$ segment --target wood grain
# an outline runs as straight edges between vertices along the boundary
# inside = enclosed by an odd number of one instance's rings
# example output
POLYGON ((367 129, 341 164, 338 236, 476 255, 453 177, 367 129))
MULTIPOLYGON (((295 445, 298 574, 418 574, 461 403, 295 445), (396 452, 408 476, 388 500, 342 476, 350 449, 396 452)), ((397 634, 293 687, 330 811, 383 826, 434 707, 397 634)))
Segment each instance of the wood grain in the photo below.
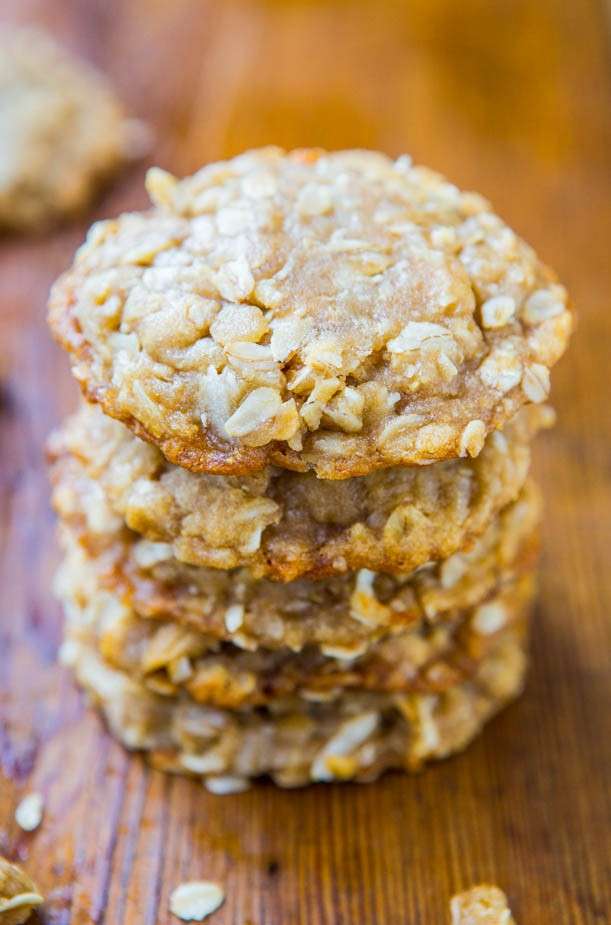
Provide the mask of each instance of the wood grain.
POLYGON ((0 592, 0 851, 24 862, 49 899, 40 920, 57 925, 149 925, 169 923, 168 898, 173 887, 188 877, 216 878, 225 886, 228 900, 213 920, 220 925, 424 925, 445 922, 451 892, 487 879, 504 886, 521 925, 591 925, 611 922, 611 746, 609 653, 611 649, 611 407, 609 381, 611 330, 609 55, 603 4, 588 0, 369 0, 237 2, 224 0, 2 0, 1 18, 40 22, 109 73, 133 112, 150 120, 158 136, 154 161, 182 173, 207 160, 259 144, 375 147, 412 156, 489 195, 500 211, 558 271, 573 292, 581 323, 570 353, 553 378, 560 425, 539 447, 537 465, 548 501, 541 596, 535 624, 533 669, 525 696, 496 720, 470 751, 417 777, 390 776, 376 786, 329 786, 284 793, 265 783, 242 795, 216 799, 195 783, 154 773, 114 743, 55 662, 62 620, 49 591, 56 555, 42 455, 44 436, 75 399, 66 363, 45 332, 44 316, 47 287, 66 264, 92 218, 143 205, 142 167, 121 178, 83 225, 66 228, 45 239, 0 242, 0 592), (16 803, 31 788, 46 794, 45 824, 33 836, 20 833, 11 819, 16 803))

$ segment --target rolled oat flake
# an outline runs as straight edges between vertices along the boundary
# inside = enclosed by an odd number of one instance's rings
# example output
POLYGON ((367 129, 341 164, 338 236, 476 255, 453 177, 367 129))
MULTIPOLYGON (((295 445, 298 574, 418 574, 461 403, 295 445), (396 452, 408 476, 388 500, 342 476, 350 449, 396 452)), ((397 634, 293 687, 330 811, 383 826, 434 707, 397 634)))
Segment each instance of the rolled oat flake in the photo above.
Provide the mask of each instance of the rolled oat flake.
POLYGON ((223 902, 225 897, 224 891, 218 884, 208 881, 191 881, 180 884, 172 893, 170 899, 170 911, 176 916, 184 921, 192 921, 201 922, 219 908, 223 902))

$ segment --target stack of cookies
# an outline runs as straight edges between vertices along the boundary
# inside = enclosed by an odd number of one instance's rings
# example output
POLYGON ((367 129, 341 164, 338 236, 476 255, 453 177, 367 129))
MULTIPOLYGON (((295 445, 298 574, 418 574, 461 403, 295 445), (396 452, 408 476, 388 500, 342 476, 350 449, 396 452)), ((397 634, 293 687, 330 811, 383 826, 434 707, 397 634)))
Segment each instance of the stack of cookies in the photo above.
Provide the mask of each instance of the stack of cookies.
POLYGON ((523 682, 528 619, 537 553, 538 493, 528 475, 532 439, 554 419, 548 406, 549 370, 565 349, 572 323, 565 290, 480 196, 463 193, 437 174, 375 153, 261 150, 204 168, 183 182, 156 168, 147 177, 153 209, 96 224, 51 296, 50 324, 68 353, 86 401, 50 441, 54 495, 65 557, 56 586, 67 610, 63 658, 103 710, 114 733, 129 747, 144 750, 157 767, 199 776, 213 793, 242 790, 253 776, 268 775, 283 786, 342 779, 372 780, 387 768, 413 769, 465 746, 494 712, 519 693, 523 682))

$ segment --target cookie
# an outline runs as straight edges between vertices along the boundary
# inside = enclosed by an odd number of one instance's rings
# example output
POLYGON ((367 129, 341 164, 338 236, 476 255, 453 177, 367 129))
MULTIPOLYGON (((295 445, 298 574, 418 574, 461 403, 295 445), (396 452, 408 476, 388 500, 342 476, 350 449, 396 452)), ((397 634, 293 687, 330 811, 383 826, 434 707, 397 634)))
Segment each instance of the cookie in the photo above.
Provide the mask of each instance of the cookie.
POLYGON ((377 572, 406 573, 426 563, 449 557, 483 532, 497 513, 518 496, 526 477, 530 460, 530 441, 539 428, 550 425, 554 413, 546 406, 524 407, 502 432, 491 433, 477 458, 451 460, 428 467, 397 467, 348 480, 330 481, 273 467, 250 477, 224 477, 192 473, 167 463, 161 453, 93 406, 85 405, 50 442, 56 503, 66 518, 72 506, 77 516, 86 507, 89 533, 112 536, 121 523, 151 540, 169 544, 176 559, 190 564, 224 570, 246 565, 254 576, 289 582, 299 577, 319 578, 365 568, 377 572), (77 494, 90 496, 78 501, 77 494))
POLYGON ((207 167, 181 182, 159 169, 150 171, 147 184, 154 208, 94 225, 69 271, 55 284, 50 303, 50 324, 58 340, 70 353, 74 373, 87 397, 157 447, 173 463, 196 472, 246 475, 273 465, 335 479, 366 475, 378 469, 479 455, 488 433, 504 426, 523 404, 544 401, 549 392, 549 372, 564 350, 573 324, 565 290, 529 247, 495 215, 482 197, 461 191, 433 171, 371 152, 284 151, 270 147, 207 167))
POLYGON ((0 32, 0 230, 37 230, 56 220, 82 211, 90 202, 99 185, 126 160, 139 155, 146 140, 144 126, 126 117, 126 113, 102 77, 86 64, 73 59, 47 36, 32 29, 5 29, 0 32))
POLYGON ((73 669, 78 680, 102 710, 114 735, 128 748, 142 750, 156 768, 199 777, 215 794, 245 789, 249 778, 268 775, 280 786, 299 786, 313 781, 372 780, 388 769, 418 770, 427 760, 442 758, 467 746, 492 715, 521 692, 526 666, 523 633, 519 632, 516 639, 504 639, 480 664, 474 676, 439 694, 383 694, 353 691, 327 704, 294 698, 267 708, 239 711, 222 710, 198 704, 186 694, 166 697, 153 693, 126 674, 108 665, 91 645, 68 635, 62 650, 63 661, 73 669))
POLYGON ((259 648, 248 651, 229 642, 224 643, 176 622, 140 618, 118 593, 101 592, 94 582, 85 590, 64 587, 62 597, 71 638, 80 638, 96 647, 104 659, 150 689, 166 696, 186 691, 195 701, 228 709, 268 705, 295 696, 316 701, 334 700, 352 690, 395 692, 440 692, 473 675, 478 665, 503 638, 515 638, 518 626, 533 596, 534 577, 531 571, 519 576, 513 575, 499 588, 471 608, 451 611, 435 622, 423 618, 394 633, 383 635, 377 641, 354 644, 348 649, 307 646, 296 653, 285 647, 272 649, 259 648))
POLYGON ((155 625, 179 624, 186 633, 207 637, 209 645, 225 642, 247 651, 284 649, 294 652, 319 649, 323 655, 352 659, 364 653, 376 640, 424 624, 455 621, 456 613, 477 605, 517 576, 535 567, 538 550, 539 493, 529 481, 517 501, 505 508, 471 547, 437 563, 430 563, 407 575, 390 576, 366 570, 321 581, 299 580, 285 584, 252 578, 247 569, 227 572, 185 565, 173 557, 170 544, 150 542, 118 525, 114 540, 101 548, 77 523, 88 514, 73 507, 79 496, 73 496, 69 514, 72 526, 62 523, 61 538, 66 555, 56 580, 57 595, 87 609, 94 600, 93 621, 98 610, 106 612, 105 625, 131 625, 140 618, 150 625, 147 633, 155 634, 155 625))

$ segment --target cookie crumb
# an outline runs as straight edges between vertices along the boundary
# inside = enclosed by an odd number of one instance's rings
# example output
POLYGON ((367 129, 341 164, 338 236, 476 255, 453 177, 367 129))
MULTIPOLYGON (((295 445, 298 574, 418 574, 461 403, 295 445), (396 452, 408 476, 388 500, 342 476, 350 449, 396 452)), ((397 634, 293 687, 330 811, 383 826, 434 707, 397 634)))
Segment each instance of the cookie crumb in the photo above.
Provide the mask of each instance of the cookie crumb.
POLYGON ((480 884, 466 891, 456 895, 450 900, 451 925, 516 925, 504 894, 497 886, 486 884, 480 884))
POLYGON ((223 775, 225 776, 210 776, 205 779, 205 785, 208 791, 216 795, 226 795, 244 792, 249 789, 250 785, 247 779, 239 776, 223 775))
POLYGON ((37 887, 28 875, 18 866, 0 856, 0 921, 5 925, 21 925, 26 922, 34 908, 40 906, 44 900, 37 887))
POLYGON ((23 831, 31 832, 38 828, 42 821, 44 810, 43 796, 37 792, 33 792, 24 797, 15 810, 15 820, 23 831))
POLYGON ((172 893, 170 899, 170 912, 184 921, 202 921, 218 909, 226 898, 224 892, 218 884, 208 881, 191 881, 179 885, 172 893))

